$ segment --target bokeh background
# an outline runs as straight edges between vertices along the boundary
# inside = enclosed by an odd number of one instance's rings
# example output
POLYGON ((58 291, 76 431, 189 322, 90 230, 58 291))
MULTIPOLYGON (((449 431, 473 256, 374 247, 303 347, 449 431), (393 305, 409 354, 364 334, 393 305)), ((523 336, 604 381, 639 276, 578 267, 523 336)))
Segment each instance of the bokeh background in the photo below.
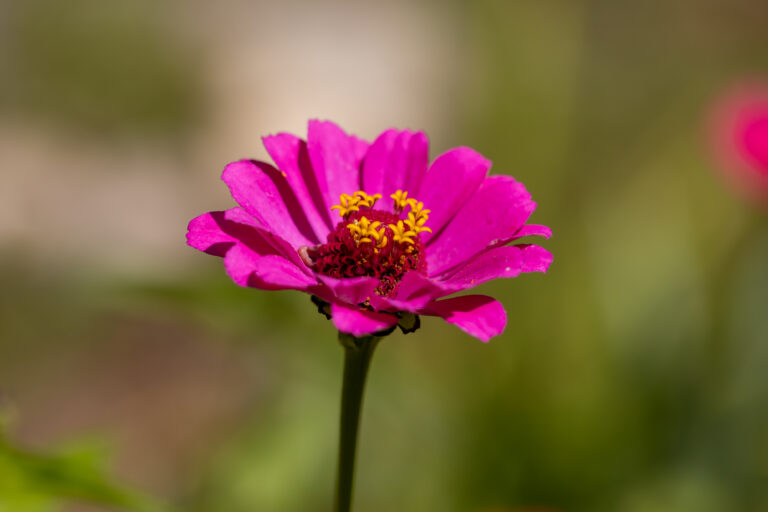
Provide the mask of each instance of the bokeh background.
POLYGON ((768 74, 768 4, 761 0, 326 2, 5 0, 0 9, 0 512, 131 510, 226 511, 323 511, 331 508, 342 356, 332 327, 301 293, 242 290, 228 280, 219 261, 184 246, 185 223, 196 214, 233 205, 219 174, 226 162, 245 157, 266 158, 259 136, 280 131, 304 134, 307 118, 326 118, 369 140, 390 126, 426 130, 434 156, 455 145, 471 145, 494 161, 493 173, 509 173, 525 183, 539 205, 531 221, 552 226, 555 236, 544 244, 556 257, 549 272, 482 286, 504 302, 510 318, 506 333, 485 346, 439 320, 426 319, 417 334, 391 336, 379 347, 369 379, 358 460, 357 511, 476 511, 760 512, 768 508, 768 217, 729 188, 717 173, 706 131, 708 112, 720 93, 741 79, 768 74))

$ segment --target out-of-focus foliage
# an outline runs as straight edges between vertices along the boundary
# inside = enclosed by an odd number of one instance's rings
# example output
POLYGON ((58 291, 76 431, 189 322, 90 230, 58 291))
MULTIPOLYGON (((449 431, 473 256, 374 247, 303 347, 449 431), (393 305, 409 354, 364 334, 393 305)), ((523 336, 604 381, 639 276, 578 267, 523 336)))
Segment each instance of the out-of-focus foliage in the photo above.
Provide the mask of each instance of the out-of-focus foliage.
POLYGON ((126 491, 112 483, 105 475, 102 450, 92 446, 72 446, 53 455, 44 455, 21 449, 12 445, 0 431, 0 511, 17 512, 45 512, 59 510, 63 502, 71 501, 88 502, 108 507, 112 510, 127 510, 139 512, 159 512, 164 509, 147 499, 126 491))
POLYGON ((0 60, 0 69, 5 78, 0 83, 0 106, 8 113, 39 117, 73 129, 92 133, 151 134, 155 136, 176 135, 187 128, 200 109, 200 88, 192 50, 183 50, 169 31, 177 28, 163 22, 161 6, 154 2, 139 1, 112 3, 90 0, 63 2, 48 0, 33 0, 28 2, 12 2, 3 9, 4 58, 0 60))

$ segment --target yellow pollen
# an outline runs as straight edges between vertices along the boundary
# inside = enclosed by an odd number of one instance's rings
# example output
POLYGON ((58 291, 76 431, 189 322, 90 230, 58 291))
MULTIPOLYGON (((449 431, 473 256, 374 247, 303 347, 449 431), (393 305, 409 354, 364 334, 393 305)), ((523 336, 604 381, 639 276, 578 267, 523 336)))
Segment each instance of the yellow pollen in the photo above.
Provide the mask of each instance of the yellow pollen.
POLYGON ((381 194, 377 194, 369 195, 362 191, 356 191, 353 195, 341 194, 340 199, 340 204, 332 206, 330 210, 339 210, 340 217, 344 218, 352 212, 359 211, 361 206, 365 207, 372 208, 378 199, 382 198, 381 194))
POLYGON ((432 232, 432 230, 424 225, 428 219, 428 214, 432 211, 424 208, 423 203, 411 198, 408 203, 411 209, 408 214, 408 218, 405 222, 411 230, 418 234, 424 231, 432 232))
POLYGON ((381 194, 377 194, 369 195, 362 191, 358 191, 353 194, 359 198, 359 204, 369 207, 373 207, 377 200, 383 196, 381 194))
POLYGON ((405 222, 412 231, 419 233, 424 231, 433 232, 429 227, 424 226, 424 224, 429 218, 425 215, 420 217, 416 217, 412 212, 409 212, 408 217, 405 222))
POLYGON ((396 210, 401 211, 409 204, 409 200, 407 199, 408 193, 407 191, 398 190, 389 196, 394 200, 394 205, 396 210))
POLYGON ((417 236, 416 231, 407 229, 403 221, 399 220, 396 224, 389 224, 390 229, 393 231, 393 239, 395 242, 402 243, 413 244, 414 242, 413 237, 417 236))
MULTIPOLYGON (((432 210, 424 209, 424 203, 412 198, 408 198, 408 191, 398 190, 390 196, 394 202, 394 213, 398 216, 402 213, 406 206, 410 208, 406 219, 398 220, 396 224, 385 226, 379 221, 371 222, 365 215, 346 225, 357 245, 368 243, 373 245, 376 252, 388 245, 387 227, 392 230, 391 240, 395 243, 404 244, 407 252, 413 252, 416 237, 423 231, 432 232, 430 228, 425 225, 432 210)), ((364 208, 372 208, 382 196, 381 194, 368 194, 360 189, 351 195, 341 194, 339 204, 331 207, 332 210, 338 210, 341 217, 346 218, 353 212, 357 212, 364 208)))
POLYGON ((413 212, 417 217, 421 215, 427 216, 432 211, 424 208, 423 202, 418 201, 415 199, 409 199, 407 202, 411 208, 411 212, 413 212))
POLYGON ((340 199, 340 204, 332 206, 331 210, 339 209, 339 213, 342 218, 346 217, 348 214, 354 211, 359 211, 360 197, 351 196, 346 194, 341 194, 340 199))
POLYGON ((386 228, 382 226, 380 221, 371 222, 364 216, 358 220, 347 225, 347 227, 358 245, 362 243, 375 243, 376 250, 385 246, 387 242, 387 237, 385 236, 386 228))

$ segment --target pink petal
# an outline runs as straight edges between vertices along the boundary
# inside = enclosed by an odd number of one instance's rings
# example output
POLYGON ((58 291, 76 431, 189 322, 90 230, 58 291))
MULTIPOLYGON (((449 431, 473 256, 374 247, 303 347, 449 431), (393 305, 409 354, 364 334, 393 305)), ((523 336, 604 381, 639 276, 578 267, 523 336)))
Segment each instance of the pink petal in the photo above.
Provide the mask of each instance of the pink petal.
POLYGON ((224 265, 228 275, 235 283, 241 286, 248 286, 248 281, 252 273, 256 263, 261 256, 243 245, 237 244, 226 253, 224 260, 224 265))
POLYGON ((238 243, 243 244, 259 255, 277 254, 283 256, 308 275, 313 275, 302 261, 297 251, 286 241, 279 236, 268 231, 246 212, 242 208, 238 207, 226 211, 210 212, 197 217, 190 222, 188 227, 187 240, 188 245, 209 254, 224 257, 227 251, 234 245, 238 243))
MULTIPOLYGON (((354 135, 348 135, 352 147, 352 151, 356 169, 360 172, 362 163, 370 147, 370 143, 369 142, 354 135)), ((360 178, 357 179, 360 186, 361 186, 362 182, 360 178)))
POLYGON ((768 207, 768 85, 762 80, 751 79, 733 84, 714 104, 709 119, 710 145, 719 164, 718 168, 734 188, 746 198, 763 207, 768 207))
POLYGON ((228 249, 236 243, 243 243, 259 254, 263 255, 279 253, 284 247, 293 252, 284 240, 281 246, 277 236, 274 242, 265 229, 241 208, 237 207, 226 211, 218 211, 206 213, 191 220, 188 226, 187 241, 190 246, 207 253, 218 256, 223 257, 228 249))
POLYGON ((485 342, 502 333, 506 324, 506 313, 502 305, 497 301, 490 297, 482 295, 468 295, 459 297, 440 300, 432 303, 420 313, 424 314, 442 317, 448 322, 455 325, 469 334, 485 342))
POLYGON ((441 230, 459 209, 474 193, 482 182, 491 166, 491 162, 475 151, 466 147, 460 147, 448 151, 439 156, 431 165, 425 174, 417 194, 411 195, 424 203, 425 208, 432 210, 427 223, 433 232, 423 232, 420 237, 426 242, 441 230))
POLYGON ((384 313, 379 313, 366 310, 355 307, 349 307, 335 303, 331 303, 331 309, 332 321, 339 331, 358 337, 372 334, 392 327, 397 324, 398 319, 395 315, 384 313))
POLYGON ((513 237, 524 224, 536 206, 524 186, 509 176, 493 176, 486 179, 477 191, 462 207, 453 219, 432 242, 427 251, 427 266, 430 276, 439 275, 464 262, 497 241, 513 237))
POLYGON ((272 290, 279 289, 304 289, 310 286, 316 285, 316 281, 304 273, 293 263, 278 255, 262 255, 242 243, 238 243, 229 249, 224 258, 224 265, 228 275, 238 285, 272 290))
POLYGON ((523 226, 512 236, 494 240, 489 248, 503 246, 508 244, 521 238, 532 236, 540 236, 549 239, 552 235, 552 231, 548 226, 530 224, 523 226))
POLYGON ((318 274, 317 279, 330 289, 336 299, 351 304, 356 305, 366 302, 371 296, 375 295, 375 290, 378 286, 380 282, 378 278, 364 276, 360 277, 344 278, 339 279, 328 276, 318 274))
POLYGON ((535 245, 519 245, 513 246, 498 247, 482 253, 463 266, 446 280, 439 283, 449 293, 467 289, 496 278, 510 278, 515 277, 522 273, 535 272, 546 272, 552 261, 552 256, 547 250, 535 245))
POLYGON ((551 236, 552 232, 549 227, 542 225, 529 224, 522 226, 514 236, 514 239, 530 236, 541 236, 548 240, 551 236))
POLYGON ((187 235, 188 245, 211 254, 224 257, 224 264, 229 276, 239 285, 271 289, 292 288, 301 288, 317 284, 311 273, 288 243, 277 236, 268 232, 239 207, 223 212, 212 212, 199 216, 190 222, 187 235), (252 282, 254 274, 261 276, 259 282, 252 282), (286 250, 289 257, 282 255, 286 250))
MULTIPOLYGON (((257 231, 263 240, 273 248, 275 253, 284 257, 295 264, 299 268, 308 275, 314 276, 314 272, 309 269, 301 258, 298 251, 279 235, 269 231, 261 225, 246 212, 241 208, 234 208, 225 212, 225 217, 227 220, 250 226, 253 230, 257 231)), ((252 244, 245 240, 246 245, 252 248, 252 244)), ((262 251, 257 250, 261 255, 262 251)))
POLYGON ((256 261, 253 271, 248 281, 248 286, 268 290, 278 290, 285 289, 306 290, 317 285, 316 280, 303 273, 299 267, 280 256, 274 255, 269 256, 265 256, 256 261))
POLYGON ((377 310, 394 311, 407 311, 415 313, 422 309, 430 302, 439 297, 446 295, 444 289, 437 283, 420 273, 415 271, 411 271, 404 274, 398 286, 396 296, 393 298, 383 297, 375 294, 371 296, 370 301, 371 305, 377 310))
POLYGON ((377 208, 391 211, 393 202, 390 195, 399 189, 409 191, 410 196, 417 192, 428 163, 428 139, 422 132, 400 131, 391 129, 382 133, 373 143, 368 151, 363 165, 362 178, 362 189, 370 194, 381 193, 383 197, 377 204, 377 208))
POLYGON ((308 148, 309 156, 317 177, 318 186, 326 206, 326 210, 330 212, 330 207, 338 203, 341 193, 351 194, 360 189, 361 184, 360 175, 360 166, 368 146, 366 142, 353 136, 347 135, 342 129, 332 122, 312 120, 308 126, 308 148))
POLYGON ((755 166, 763 175, 768 176, 768 103, 766 103, 762 112, 754 114, 752 119, 749 120, 743 128, 742 141, 745 152, 747 156, 754 160, 755 166))
POLYGON ((191 220, 188 225, 186 239, 189 246, 212 255, 223 257, 229 249, 236 243, 238 238, 231 233, 241 228, 235 223, 228 223, 224 217, 225 212, 221 211, 214 211, 199 216, 191 220))
POLYGON ((318 186, 317 177, 311 165, 307 148, 307 143, 294 135, 286 133, 262 137, 263 144, 279 169, 285 173, 287 181, 296 196, 297 200, 304 212, 318 240, 325 241, 332 226, 331 218, 323 197, 318 186))
POLYGON ((222 178, 229 187, 233 197, 248 213, 254 217, 268 230, 274 233, 278 233, 295 248, 304 245, 316 245, 318 241, 284 175, 272 166, 263 162, 247 160, 230 163, 224 170, 222 178))

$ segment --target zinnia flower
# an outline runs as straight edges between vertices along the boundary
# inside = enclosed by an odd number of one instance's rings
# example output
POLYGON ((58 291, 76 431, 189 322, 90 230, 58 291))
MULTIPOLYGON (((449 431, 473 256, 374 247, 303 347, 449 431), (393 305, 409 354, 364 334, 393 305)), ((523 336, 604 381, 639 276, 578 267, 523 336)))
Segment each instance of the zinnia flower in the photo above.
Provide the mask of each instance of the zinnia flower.
POLYGON ((226 165, 222 177, 239 207, 207 213, 190 221, 187 236, 189 246, 222 258, 229 277, 239 285, 268 290, 295 289, 315 296, 340 332, 358 337, 382 332, 400 325, 405 331, 421 315, 438 316, 485 342, 503 331, 507 315, 499 302, 485 295, 448 296, 496 278, 516 276, 524 272, 545 272, 553 259, 548 251, 531 244, 507 245, 521 238, 534 235, 549 237, 551 233, 547 226, 525 224, 536 206, 523 185, 507 175, 487 176, 492 162, 468 147, 453 148, 428 163, 428 140, 422 132, 387 130, 370 143, 348 134, 330 121, 309 121, 307 141, 286 133, 263 137, 264 146, 276 165, 254 160, 242 160, 226 165))
POLYGON ((756 82, 737 84, 726 92, 715 105, 711 121, 711 131, 720 169, 725 173, 727 179, 746 197, 768 208, 768 84, 756 82))

